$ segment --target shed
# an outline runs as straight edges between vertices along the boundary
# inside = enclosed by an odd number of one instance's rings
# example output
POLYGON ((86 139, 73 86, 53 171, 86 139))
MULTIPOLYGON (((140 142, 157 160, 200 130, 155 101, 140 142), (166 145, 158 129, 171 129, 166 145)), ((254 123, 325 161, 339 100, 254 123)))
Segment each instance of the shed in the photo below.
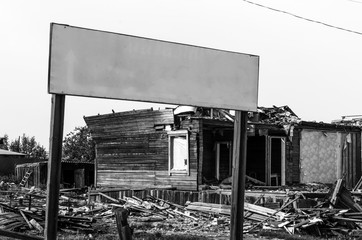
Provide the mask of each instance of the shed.
POLYGON ((30 176, 27 181, 26 186, 34 186, 38 188, 44 188, 46 187, 47 179, 47 164, 46 160, 41 162, 29 163, 25 163, 16 165, 15 171, 16 179, 20 182, 25 175, 30 169, 32 172, 30 176))
MULTIPOLYGON (((62 161, 61 166, 61 183, 63 187, 67 188, 71 187, 80 188, 93 185, 94 181, 94 164, 87 162, 80 162, 62 161)), ((20 164, 16 165, 16 178, 20 182, 28 170, 32 172, 26 184, 28 186, 34 186, 40 188, 46 187, 47 179, 47 173, 48 169, 46 160, 41 162, 29 163, 20 164)))

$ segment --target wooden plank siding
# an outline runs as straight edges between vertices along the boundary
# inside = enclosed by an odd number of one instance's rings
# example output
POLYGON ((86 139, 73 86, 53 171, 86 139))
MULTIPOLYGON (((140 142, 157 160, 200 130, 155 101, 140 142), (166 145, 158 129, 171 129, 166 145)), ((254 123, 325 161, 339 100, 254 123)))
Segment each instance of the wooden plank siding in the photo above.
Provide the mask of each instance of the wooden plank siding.
POLYGON ((198 126, 196 122, 192 123, 184 122, 180 129, 189 129, 189 159, 190 175, 170 175, 168 171, 169 158, 168 155, 168 135, 166 130, 162 126, 170 125, 174 129, 174 117, 172 109, 158 110, 149 109, 87 117, 84 118, 91 131, 92 136, 96 143, 97 181, 97 186, 112 187, 150 187, 162 185, 170 185, 181 190, 197 190, 198 164, 198 146, 197 142, 198 126))
POLYGON ((353 188, 361 176, 361 134, 358 132, 349 132, 350 142, 346 139, 348 135, 347 133, 343 135, 342 150, 342 174, 346 174, 345 183, 347 188, 353 188))

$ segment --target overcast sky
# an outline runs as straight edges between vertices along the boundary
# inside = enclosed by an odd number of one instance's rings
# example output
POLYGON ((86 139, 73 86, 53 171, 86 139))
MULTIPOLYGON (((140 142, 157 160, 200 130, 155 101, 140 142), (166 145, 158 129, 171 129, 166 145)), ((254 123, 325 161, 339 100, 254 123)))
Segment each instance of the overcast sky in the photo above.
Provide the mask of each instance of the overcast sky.
MULTIPOLYGON (((258 105, 263 107, 287 105, 303 120, 330 122, 344 115, 362 114, 361 104, 362 50, 362 2, 351 0, 253 0, 253 2, 275 9, 316 21, 313 22, 252 4, 242 0, 235 1, 209 0, 168 0, 66 1, 12 0, 0 2, 0 22, 1 26, 0 51, 0 136, 8 134, 11 141, 24 133, 29 136, 35 136, 36 140, 48 149, 49 140, 51 96, 47 93, 49 46, 49 31, 51 22, 163 40, 256 55, 260 56, 259 92, 258 105), (334 27, 350 30, 358 33, 348 32, 334 27)), ((67 97, 64 136, 76 127, 86 125, 82 117, 98 114, 135 109, 165 107, 165 105, 114 100, 109 100, 74 97, 67 97)))

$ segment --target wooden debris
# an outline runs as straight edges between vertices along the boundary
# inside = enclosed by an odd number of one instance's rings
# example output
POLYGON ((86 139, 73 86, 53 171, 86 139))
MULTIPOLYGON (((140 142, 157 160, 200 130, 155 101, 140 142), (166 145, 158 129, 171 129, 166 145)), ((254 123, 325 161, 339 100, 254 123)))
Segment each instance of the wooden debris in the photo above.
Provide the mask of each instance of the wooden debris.
POLYGON ((246 179, 256 184, 263 185, 261 186, 266 186, 266 183, 259 180, 251 177, 247 175, 246 176, 245 175, 246 179))
POLYGON ((354 201, 351 195, 350 191, 349 191, 344 187, 344 183, 343 179, 338 179, 336 183, 331 197, 330 198, 330 202, 333 206, 337 207, 350 209, 355 212, 362 212, 362 207, 354 201))
POLYGON ((100 192, 98 194, 110 200, 115 203, 119 203, 119 201, 118 200, 108 196, 108 195, 105 194, 100 192))
POLYGON ((42 237, 29 235, 16 232, 4 230, 5 229, 0 229, 0 235, 3 236, 19 239, 28 240, 44 240, 44 238, 42 237))
MULTIPOLYGON (((328 193, 321 193, 293 191, 284 192, 283 198, 281 192, 264 189, 244 203, 244 230, 249 233, 262 228, 272 230, 284 231, 290 234, 299 234, 304 233, 315 236, 330 238, 334 236, 353 235, 359 236, 362 223, 362 207, 358 204, 361 202, 362 192, 352 193, 345 188, 343 180, 339 179, 328 193), (278 198, 278 202, 272 197, 273 191, 278 198)), ((83 190, 71 189, 60 192, 59 203, 58 225, 60 230, 92 233, 96 231, 97 221, 115 221, 120 210, 125 210, 131 220, 131 224, 141 225, 148 221, 152 225, 162 221, 175 222, 167 226, 176 226, 178 222, 188 222, 193 229, 199 229, 212 227, 229 228, 230 220, 231 206, 224 204, 216 204, 201 202, 188 202, 184 206, 152 196, 140 197, 140 195, 116 199, 115 195, 107 196, 105 192, 88 189, 88 193, 83 190), (97 195, 95 199, 91 197, 97 195)), ((44 211, 45 193, 36 189, 22 188, 18 191, 8 191, 1 193, 8 196, 6 201, 0 201, 0 229, 15 231, 25 231, 36 226, 39 232, 43 232, 45 217, 44 211)), ((118 230, 125 230, 123 224, 118 230)))
POLYGON ((30 222, 31 225, 41 233, 43 233, 44 229, 35 219, 31 219, 30 222))
POLYGON ((29 221, 22 210, 20 210, 20 212, 22 216, 28 225, 30 230, 31 228, 32 230, 33 226, 29 221))
POLYGON ((352 190, 354 192, 362 189, 359 188, 361 188, 362 184, 362 177, 361 177, 355 186, 352 190))

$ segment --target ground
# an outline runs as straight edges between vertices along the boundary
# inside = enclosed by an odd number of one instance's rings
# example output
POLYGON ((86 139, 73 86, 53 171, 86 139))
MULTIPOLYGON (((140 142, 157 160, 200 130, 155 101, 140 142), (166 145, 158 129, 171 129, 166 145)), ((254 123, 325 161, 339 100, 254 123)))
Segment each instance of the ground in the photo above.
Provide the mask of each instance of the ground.
MULTIPOLYGON (((133 240, 205 240, 209 239, 216 240, 228 240, 230 237, 230 232, 229 225, 227 224, 216 225, 207 223, 202 225, 198 225, 187 219, 180 221, 180 219, 162 221, 158 222, 140 222, 139 216, 130 216, 128 222, 133 231, 133 240)), ((59 232, 58 239, 61 240, 66 240, 70 239, 75 240, 88 240, 92 239, 103 240, 118 240, 119 238, 116 222, 114 217, 111 217, 96 225, 97 233, 89 233, 59 232)), ((304 235, 289 235, 284 232, 280 232, 259 230, 253 233, 244 234, 242 239, 247 240, 269 239, 274 240, 280 239, 295 240, 306 240, 321 239, 312 236, 304 235)), ((334 239, 349 239, 347 238, 331 238, 334 239)))

